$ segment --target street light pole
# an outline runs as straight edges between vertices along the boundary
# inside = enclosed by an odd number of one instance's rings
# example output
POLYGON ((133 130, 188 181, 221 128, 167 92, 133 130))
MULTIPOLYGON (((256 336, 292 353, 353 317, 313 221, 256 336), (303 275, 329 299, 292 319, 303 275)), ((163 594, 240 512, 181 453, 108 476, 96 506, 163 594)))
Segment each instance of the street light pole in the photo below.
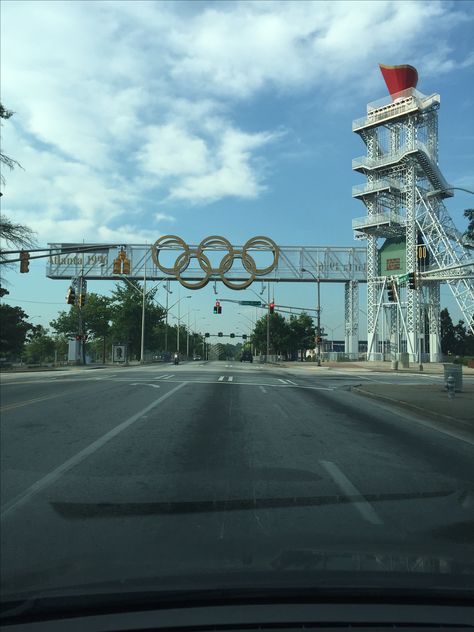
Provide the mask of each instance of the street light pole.
POLYGON ((141 347, 140 360, 140 364, 144 364, 144 347, 145 325, 145 313, 146 291, 146 256, 145 254, 144 265, 144 277, 143 284, 142 307, 142 311, 141 334, 141 347))
POLYGON ((321 366, 321 324, 320 311, 321 313, 320 304, 320 276, 316 277, 312 272, 302 267, 301 271, 309 273, 313 277, 317 283, 317 330, 316 334, 317 352, 317 366, 321 366))

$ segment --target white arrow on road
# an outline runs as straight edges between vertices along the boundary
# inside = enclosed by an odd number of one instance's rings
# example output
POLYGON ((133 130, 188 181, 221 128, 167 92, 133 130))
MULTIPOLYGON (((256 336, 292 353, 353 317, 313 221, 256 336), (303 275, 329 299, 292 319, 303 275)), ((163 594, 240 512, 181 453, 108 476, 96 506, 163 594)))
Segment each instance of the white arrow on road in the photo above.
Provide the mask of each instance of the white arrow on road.
POLYGON ((132 387, 134 385, 145 385, 150 386, 154 388, 160 388, 160 386, 158 385, 147 383, 131 383, 132 387))

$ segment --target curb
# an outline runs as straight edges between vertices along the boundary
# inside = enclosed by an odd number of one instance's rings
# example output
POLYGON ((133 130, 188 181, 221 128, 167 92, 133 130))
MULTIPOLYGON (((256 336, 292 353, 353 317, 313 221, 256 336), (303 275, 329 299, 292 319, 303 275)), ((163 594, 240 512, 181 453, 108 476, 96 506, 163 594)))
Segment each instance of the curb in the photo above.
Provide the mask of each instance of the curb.
POLYGON ((425 409, 410 403, 383 395, 378 394, 365 390, 363 387, 355 386, 351 388, 351 392, 355 392, 367 397, 384 401, 389 402, 418 413, 422 413, 425 417, 428 413, 431 417, 435 417, 441 421, 445 421, 454 422, 466 428, 473 430, 473 425, 453 417, 432 411, 428 411, 425 409))

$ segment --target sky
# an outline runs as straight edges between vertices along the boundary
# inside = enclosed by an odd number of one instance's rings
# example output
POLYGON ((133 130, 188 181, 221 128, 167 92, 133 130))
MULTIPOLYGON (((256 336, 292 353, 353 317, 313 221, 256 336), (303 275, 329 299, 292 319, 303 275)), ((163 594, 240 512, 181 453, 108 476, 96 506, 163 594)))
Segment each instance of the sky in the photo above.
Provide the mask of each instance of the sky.
MULTIPOLYGON (((425 94, 440 93, 439 132, 440 168, 451 185, 474 190, 474 2, 374 1, 367 2, 253 1, 241 2, 15 1, 1 1, 1 99, 4 106, 16 113, 2 127, 2 151, 19 161, 23 168, 6 173, 1 208, 6 217, 34 228, 40 246, 52 242, 97 242, 152 243, 163 234, 175 234, 194 245, 210 234, 223 235, 237 245, 256 235, 268 235, 280 245, 360 246, 366 242, 353 241, 352 219, 366 214, 364 205, 351 197, 351 188, 364 180, 351 169, 351 159, 366 153, 361 139, 351 131, 352 121, 365 115, 367 103, 388 95, 378 65, 412 64, 419 70, 418 89, 425 94)), ((46 278, 44 260, 31 261, 29 274, 20 274, 18 269, 3 272, 10 293, 5 302, 23 307, 33 323, 47 325, 66 305, 67 282, 46 278)), ((212 284, 185 300, 199 331, 247 333, 256 310, 223 303, 223 315, 212 315, 215 295, 212 284)), ((343 284, 322 286, 322 322, 335 338, 343 338, 343 284)), ((315 287, 311 284, 281 284, 271 290, 276 303, 305 307, 315 306, 315 287)), ((459 191, 446 204, 459 230, 467 228, 463 210, 474 206, 473 196, 459 191)), ((218 285, 219 299, 252 300, 263 289, 256 283, 251 290, 236 293, 218 285)), ((456 321, 461 315, 445 285, 440 296, 456 321)), ((89 282, 89 291, 108 294, 115 285, 107 281, 89 282)), ((175 298, 190 293, 173 285, 175 298)), ((361 311, 366 301, 365 286, 361 290, 361 311)), ((365 317, 362 310, 360 322, 364 339, 365 317)), ((164 302, 164 289, 159 289, 158 298, 164 302)))

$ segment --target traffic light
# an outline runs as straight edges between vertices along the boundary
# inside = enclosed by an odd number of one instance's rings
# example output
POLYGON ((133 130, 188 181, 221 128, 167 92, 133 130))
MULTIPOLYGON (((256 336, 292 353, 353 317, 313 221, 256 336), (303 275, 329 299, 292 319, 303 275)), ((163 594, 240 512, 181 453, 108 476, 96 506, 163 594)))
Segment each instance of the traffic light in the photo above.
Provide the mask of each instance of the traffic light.
POLYGON ((130 262, 127 258, 123 259, 123 270, 122 268, 123 274, 130 274, 131 268, 130 262))
POLYGON ((409 289, 413 290, 416 289, 417 285, 416 275, 415 272, 412 272, 408 274, 408 285, 409 289))
POLYGON ((389 284, 387 288, 388 294, 388 298, 389 302, 396 302, 397 300, 395 283, 391 282, 389 284))
POLYGON ((317 336, 316 341, 318 345, 320 345, 322 341, 322 337, 321 336, 317 336))
POLYGON ((71 285, 68 290, 68 293, 66 298, 67 300, 67 304, 72 305, 74 305, 76 301, 76 296, 74 288, 71 285))
POLYGON ((220 304, 220 301, 216 300, 214 308, 214 314, 221 314, 222 312, 222 308, 220 304))
POLYGON ((210 337, 210 333, 205 333, 205 337, 208 338, 210 337))
POLYGON ((29 271, 29 264, 30 254, 26 251, 21 251, 20 254, 20 273, 28 273, 29 271))
POLYGON ((271 314, 275 313, 274 312, 275 305, 274 302, 271 302, 269 305, 269 313, 271 314))
POLYGON ((80 334, 77 334, 75 337, 76 341, 81 341, 82 337, 80 334))
POLYGON ((230 336, 230 338, 235 338, 235 334, 233 333, 231 333, 230 336))
POLYGON ((218 337, 223 337, 223 333, 222 332, 218 332, 218 337))
POLYGON ((85 294, 83 293, 82 292, 79 296, 79 306, 82 307, 84 306, 85 302, 85 294))
POLYGON ((129 259, 127 259, 125 250, 122 249, 119 253, 117 257, 113 262, 113 274, 130 274, 131 267, 129 259))
POLYGON ((243 340, 246 340, 248 336, 245 334, 243 334, 242 337, 243 340))

